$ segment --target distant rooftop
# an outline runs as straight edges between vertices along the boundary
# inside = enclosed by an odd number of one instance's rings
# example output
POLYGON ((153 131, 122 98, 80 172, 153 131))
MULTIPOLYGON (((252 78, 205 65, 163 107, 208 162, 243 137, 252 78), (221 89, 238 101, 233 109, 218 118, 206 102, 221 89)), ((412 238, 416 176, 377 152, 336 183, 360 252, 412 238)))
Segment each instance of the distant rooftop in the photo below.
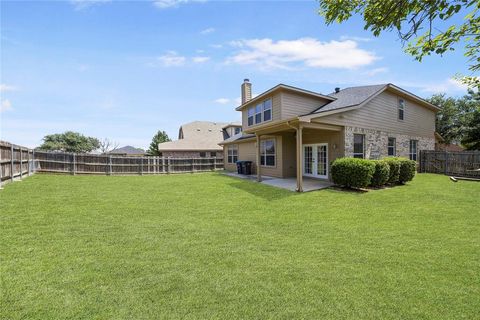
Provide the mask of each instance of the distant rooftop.
POLYGON ((136 148, 132 146, 125 146, 123 147, 114 149, 111 151, 107 153, 112 154, 119 154, 134 155, 145 154, 145 150, 144 150, 140 148, 136 148))

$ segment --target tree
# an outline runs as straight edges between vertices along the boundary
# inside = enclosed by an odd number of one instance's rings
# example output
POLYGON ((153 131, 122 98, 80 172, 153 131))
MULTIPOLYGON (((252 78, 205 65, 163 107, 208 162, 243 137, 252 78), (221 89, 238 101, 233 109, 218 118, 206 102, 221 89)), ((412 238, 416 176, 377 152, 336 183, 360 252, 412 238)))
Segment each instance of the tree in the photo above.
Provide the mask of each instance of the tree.
POLYGON ((67 131, 60 134, 56 134, 46 135, 43 139, 43 144, 37 148, 41 150, 70 152, 81 153, 87 153, 97 149, 101 146, 99 140, 93 137, 88 137, 81 134, 77 132, 67 131))
POLYGON ((99 148, 102 153, 106 153, 115 149, 118 148, 119 144, 108 139, 109 138, 105 138, 101 140, 100 139, 100 144, 99 148))
POLYGON ((462 144, 469 150, 480 150, 480 107, 477 108, 473 113, 470 120, 467 124, 464 137, 462 140, 462 144))
POLYGON ((460 98, 446 97, 446 94, 437 94, 428 99, 429 102, 441 108, 441 109, 436 116, 436 131, 444 138, 446 143, 453 143, 460 144, 462 141, 466 133, 467 127, 471 126, 471 122, 475 111, 480 106, 480 95, 470 90, 469 90, 467 95, 460 98))
MULTIPOLYGON (((327 24, 346 21, 355 14, 361 14, 365 22, 364 29, 372 32, 374 36, 379 36, 382 32, 396 30, 399 38, 403 44, 407 43, 406 52, 412 55, 416 60, 421 61, 424 57, 433 53, 442 55, 446 52, 455 50, 455 45, 460 42, 464 42, 464 54, 468 59, 470 63, 469 69, 474 73, 480 71, 480 0, 472 0, 374 0, 364 1, 360 0, 344 1, 320 0, 320 6, 319 13, 325 17, 327 24), (448 25, 453 17, 458 17, 466 11, 468 11, 461 23, 448 25)), ((460 77, 460 79, 472 88, 480 89, 480 79, 475 76, 460 77)))
POLYGON ((158 144, 161 143, 171 141, 171 139, 170 139, 165 131, 160 131, 160 130, 153 136, 152 141, 147 152, 148 155, 158 156, 160 154, 158 150, 158 144))

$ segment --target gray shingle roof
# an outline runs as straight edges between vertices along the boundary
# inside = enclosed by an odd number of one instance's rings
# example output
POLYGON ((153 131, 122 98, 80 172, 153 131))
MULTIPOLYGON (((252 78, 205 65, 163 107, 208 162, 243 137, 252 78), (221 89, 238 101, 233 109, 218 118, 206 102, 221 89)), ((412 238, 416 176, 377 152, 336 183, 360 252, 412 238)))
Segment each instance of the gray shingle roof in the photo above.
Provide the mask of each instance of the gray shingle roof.
POLYGON ((145 152, 144 150, 140 148, 136 148, 132 146, 125 146, 123 147, 114 149, 108 153, 113 154, 144 154, 145 152))
POLYGON ((357 106, 365 101, 376 93, 384 89, 388 84, 381 84, 375 85, 351 87, 340 90, 338 93, 332 93, 328 95, 332 97, 337 99, 323 106, 312 112, 312 114, 316 113, 320 113, 353 106, 357 106))
POLYGON ((236 141, 238 141, 250 138, 255 137, 255 134, 249 134, 241 132, 221 142, 221 144, 224 144, 236 141))

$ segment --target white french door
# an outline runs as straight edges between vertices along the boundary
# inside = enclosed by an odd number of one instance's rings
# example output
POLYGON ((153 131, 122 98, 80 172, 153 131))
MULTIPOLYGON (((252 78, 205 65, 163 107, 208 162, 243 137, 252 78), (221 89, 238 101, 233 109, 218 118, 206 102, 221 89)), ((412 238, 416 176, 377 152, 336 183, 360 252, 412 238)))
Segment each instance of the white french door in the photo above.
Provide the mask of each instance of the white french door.
POLYGON ((321 178, 328 178, 328 143, 322 143, 320 144, 311 144, 303 145, 303 175, 312 177, 321 178))

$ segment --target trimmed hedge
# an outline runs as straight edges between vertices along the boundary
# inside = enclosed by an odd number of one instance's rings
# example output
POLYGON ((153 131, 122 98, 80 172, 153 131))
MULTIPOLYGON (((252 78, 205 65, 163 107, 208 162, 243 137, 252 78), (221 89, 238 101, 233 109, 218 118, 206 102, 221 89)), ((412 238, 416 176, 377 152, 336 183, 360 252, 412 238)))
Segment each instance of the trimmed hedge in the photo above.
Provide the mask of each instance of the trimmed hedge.
POLYGON ((391 157, 390 157, 382 159, 389 165, 390 170, 389 177, 389 178, 387 182, 391 184, 395 184, 395 183, 399 182, 400 170, 401 162, 397 159, 399 158, 391 157))
POLYGON ((380 160, 377 160, 373 161, 375 166, 375 170, 371 180, 371 185, 375 187, 379 187, 385 185, 388 181, 390 177, 390 166, 386 161, 380 160))
POLYGON ((416 171, 416 161, 411 160, 404 158, 398 158, 398 160, 400 164, 399 179, 399 183, 404 184, 409 181, 410 181, 414 178, 416 171))
POLYGON ((346 187, 355 188, 364 188, 370 185, 372 177, 375 171, 375 165, 372 161, 364 159, 354 158, 339 158, 334 161, 331 167, 332 175, 332 179, 335 184, 346 187))

